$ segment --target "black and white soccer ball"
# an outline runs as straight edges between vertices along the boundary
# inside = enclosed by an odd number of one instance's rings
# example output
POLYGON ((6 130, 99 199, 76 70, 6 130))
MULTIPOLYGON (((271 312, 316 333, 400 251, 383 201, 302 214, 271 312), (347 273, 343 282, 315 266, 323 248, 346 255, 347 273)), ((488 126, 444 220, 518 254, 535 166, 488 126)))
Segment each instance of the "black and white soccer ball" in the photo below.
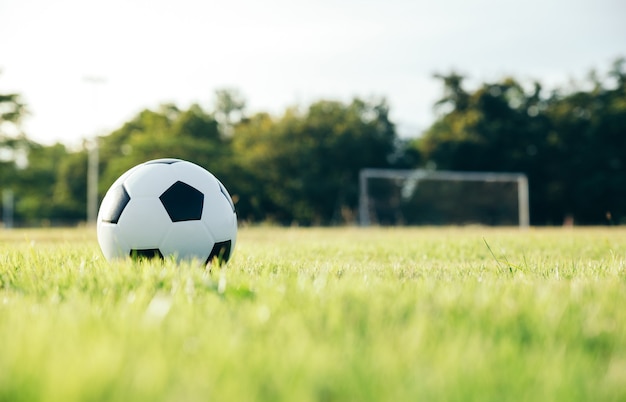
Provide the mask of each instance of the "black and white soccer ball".
POLYGON ((221 263, 228 261, 234 249, 237 232, 237 219, 234 204, 229 194, 221 182, 207 170, 193 163, 178 159, 157 159, 135 166, 120 176, 111 186, 104 197, 97 218, 97 235, 99 244, 107 260, 122 258, 174 258, 178 261, 197 260, 207 264, 216 259, 221 263))

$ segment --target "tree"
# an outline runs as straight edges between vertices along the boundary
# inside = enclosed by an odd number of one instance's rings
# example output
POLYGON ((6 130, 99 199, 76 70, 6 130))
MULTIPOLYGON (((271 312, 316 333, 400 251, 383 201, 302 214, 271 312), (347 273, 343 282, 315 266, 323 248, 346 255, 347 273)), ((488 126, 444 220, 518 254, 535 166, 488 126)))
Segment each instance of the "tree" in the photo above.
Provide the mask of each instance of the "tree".
POLYGON ((447 107, 451 108, 451 111, 463 112, 468 108, 470 95, 463 87, 463 82, 465 77, 454 71, 447 75, 439 74, 435 74, 434 77, 443 81, 444 87, 444 96, 434 104, 436 108, 443 108, 447 107))
POLYGON ((617 61, 605 79, 595 73, 589 75, 588 90, 554 91, 550 96, 544 96, 540 83, 534 83, 530 91, 511 77, 494 83, 485 83, 471 93, 462 87, 463 78, 454 72, 447 76, 437 75, 444 83, 444 97, 436 104, 443 111, 435 122, 415 144, 426 163, 434 164, 438 169, 524 172, 529 177, 531 209, 531 222, 535 224, 561 223, 566 216, 573 216, 579 223, 592 224, 626 221, 626 212, 623 201, 626 196, 626 139, 624 128, 626 124, 626 99, 624 61, 617 61))
POLYGON ((553 167, 553 171, 557 172, 560 178, 559 186, 552 190, 561 202, 564 213, 573 216, 577 222, 585 224, 612 223, 626 223, 626 206, 624 202, 626 198, 626 71, 623 59, 618 59, 604 78, 595 72, 589 74, 587 87, 591 90, 575 90, 565 94, 555 93, 547 110, 555 129, 550 133, 549 140, 553 149, 554 159, 559 161, 559 166, 553 167))
POLYGON ((371 102, 355 99, 349 104, 333 101, 320 101, 311 105, 304 113, 297 108, 289 108, 281 118, 275 120, 267 114, 257 114, 236 126, 233 138, 233 150, 239 170, 244 173, 244 188, 251 193, 245 192, 241 196, 251 195, 250 204, 242 211, 244 218, 274 220, 284 224, 328 224, 351 220, 357 204, 358 176, 360 168, 390 166, 389 156, 393 154, 396 141, 395 128, 388 118, 388 107, 385 101, 371 102))
POLYGON ((230 153, 229 140, 220 135, 217 122, 212 115, 206 112, 198 105, 191 105, 188 110, 180 110, 175 105, 163 105, 157 110, 144 110, 120 128, 108 135, 99 139, 101 148, 101 169, 100 194, 103 195, 113 181, 127 169, 151 159, 169 157, 189 160, 204 167, 219 177, 227 176, 230 153))
POLYGON ((21 133, 19 126, 22 120, 27 113, 26 105, 22 102, 20 94, 15 93, 10 93, 8 94, 0 94, 0 138, 5 139, 8 137, 14 137, 21 133))
POLYGON ((215 91, 215 102, 214 107, 215 113, 215 117, 220 124, 225 135, 230 136, 232 133, 233 125, 242 120, 244 116, 243 113, 246 106, 246 102, 244 96, 237 89, 231 88, 223 88, 215 91))
MULTIPOLYGON (((536 185, 543 179, 540 169, 543 152, 541 138, 546 131, 546 120, 541 112, 541 86, 536 82, 531 91, 525 90, 521 84, 511 77, 497 82, 483 84, 471 93, 462 86, 463 77, 453 72, 449 76, 436 75, 444 84, 444 97, 435 104, 439 115, 435 122, 415 144, 428 164, 442 170, 524 172, 529 176, 531 188, 531 210, 537 213, 540 204, 536 185)), ((489 221, 489 216, 482 216, 481 221, 489 221)), ((477 194, 477 197, 489 197, 489 194, 477 194)))
MULTIPOLYGON (((26 105, 22 102, 20 94, 15 93, 0 94, 0 195, 5 191, 12 191, 17 201, 16 209, 21 208, 21 196, 18 188, 19 184, 18 175, 19 171, 25 167, 27 163, 28 150, 30 143, 21 129, 21 122, 27 113, 26 105)), ((4 206, 0 205, 0 209, 4 206)), ((16 216, 16 220, 20 217, 16 216)))
POLYGON ((27 151, 28 142, 21 130, 21 122, 27 113, 27 109, 19 94, 15 93, 3 94, 0 93, 0 182, 4 188, 11 187, 13 183, 17 167, 24 164, 27 151))
POLYGON ((86 214, 87 198, 87 175, 88 151, 86 146, 77 151, 71 152, 67 152, 64 146, 58 144, 49 148, 44 148, 48 155, 47 159, 50 165, 46 168, 48 172, 55 174, 54 183, 52 190, 48 199, 52 201, 45 219, 66 224, 73 222, 83 221, 87 218, 86 214))

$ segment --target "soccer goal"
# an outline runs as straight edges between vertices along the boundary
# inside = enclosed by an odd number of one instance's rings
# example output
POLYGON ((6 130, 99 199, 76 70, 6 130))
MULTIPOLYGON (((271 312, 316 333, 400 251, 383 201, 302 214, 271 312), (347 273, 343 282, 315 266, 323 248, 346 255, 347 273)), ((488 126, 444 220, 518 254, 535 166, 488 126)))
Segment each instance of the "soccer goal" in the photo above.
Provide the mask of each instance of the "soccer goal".
POLYGON ((529 226, 529 197, 527 176, 520 173, 473 172, 418 170, 375 169, 369 168, 360 170, 359 181, 359 221, 362 226, 377 225, 461 225, 478 224, 496 226, 518 226, 523 229, 529 226))

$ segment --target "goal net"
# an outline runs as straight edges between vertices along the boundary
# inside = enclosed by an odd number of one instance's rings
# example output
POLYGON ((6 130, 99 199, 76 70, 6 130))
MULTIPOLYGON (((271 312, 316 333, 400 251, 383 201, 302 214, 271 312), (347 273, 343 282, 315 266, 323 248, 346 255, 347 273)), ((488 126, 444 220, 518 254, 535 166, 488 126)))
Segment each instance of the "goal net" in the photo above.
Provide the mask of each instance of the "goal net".
POLYGON ((528 181, 526 175, 519 173, 469 172, 416 170, 370 169, 362 169, 359 178, 359 218, 361 226, 376 225, 466 225, 473 224, 529 227, 528 181))

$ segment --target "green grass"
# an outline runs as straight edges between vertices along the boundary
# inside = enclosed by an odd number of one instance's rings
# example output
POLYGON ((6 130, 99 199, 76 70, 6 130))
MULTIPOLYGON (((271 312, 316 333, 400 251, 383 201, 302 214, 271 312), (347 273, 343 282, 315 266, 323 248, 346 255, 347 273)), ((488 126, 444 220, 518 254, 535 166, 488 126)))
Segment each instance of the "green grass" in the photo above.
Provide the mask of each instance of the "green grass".
POLYGON ((107 263, 100 254, 93 229, 0 231, 0 401, 473 401, 626 401, 626 228, 536 229, 527 230, 476 228, 354 229, 245 228, 240 231, 235 256, 226 268, 207 270, 196 266, 167 263, 107 263))

